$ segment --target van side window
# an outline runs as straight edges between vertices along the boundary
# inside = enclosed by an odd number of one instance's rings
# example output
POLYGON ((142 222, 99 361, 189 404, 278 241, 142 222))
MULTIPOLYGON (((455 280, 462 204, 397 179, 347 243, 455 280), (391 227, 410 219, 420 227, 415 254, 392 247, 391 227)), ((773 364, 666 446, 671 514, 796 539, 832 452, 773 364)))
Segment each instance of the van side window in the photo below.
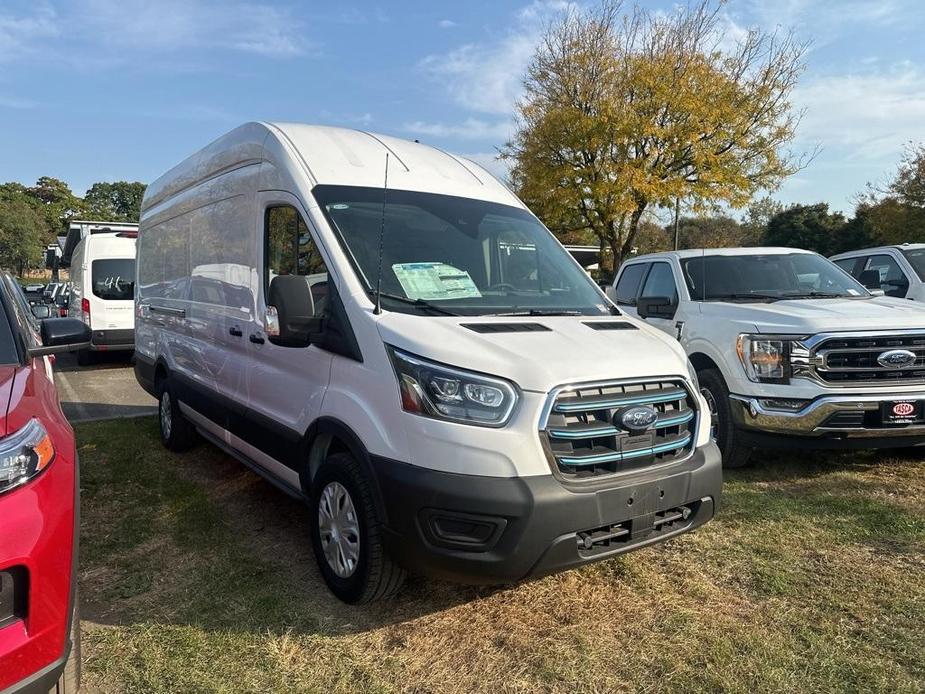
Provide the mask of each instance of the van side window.
POLYGON ((314 314, 318 315, 324 310, 327 293, 328 272, 320 252, 309 231, 308 227, 296 209, 291 206, 275 206, 267 209, 265 219, 265 271, 266 285, 265 290, 269 292, 270 283, 274 277, 281 275, 297 275, 306 277, 314 304, 314 314))
POLYGON ((638 294, 639 286, 649 264, 641 263, 635 265, 631 265, 626 268, 621 275, 615 290, 617 303, 625 305, 635 305, 638 294))
POLYGON ((888 297, 904 298, 909 290, 909 281, 897 262, 888 255, 874 255, 868 259, 863 272, 875 272, 879 274, 880 286, 888 297))

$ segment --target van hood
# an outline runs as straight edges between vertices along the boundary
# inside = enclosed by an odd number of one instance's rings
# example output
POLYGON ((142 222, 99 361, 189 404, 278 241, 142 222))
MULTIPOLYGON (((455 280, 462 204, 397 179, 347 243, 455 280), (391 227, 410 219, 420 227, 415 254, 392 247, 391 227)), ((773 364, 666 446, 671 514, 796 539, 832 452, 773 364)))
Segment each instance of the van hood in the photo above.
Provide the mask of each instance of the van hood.
POLYGON ((803 334, 808 335, 823 332, 885 330, 925 329, 925 307, 907 300, 888 297, 877 297, 872 299, 835 299, 789 300, 757 304, 716 303, 710 302, 701 304, 703 317, 707 319, 714 316, 718 319, 753 324, 757 333, 803 334))
POLYGON ((502 317, 490 316, 446 317, 424 316, 388 312, 382 314, 378 323, 380 335, 385 343, 427 359, 511 380, 524 390, 545 393, 560 385, 592 381, 671 376, 687 376, 687 359, 680 344, 655 329, 625 315, 611 316, 502 317), (618 323, 628 327, 622 329, 598 330, 588 325, 594 323, 618 323), (507 326, 524 327, 523 323, 543 327, 536 330, 501 331, 507 326))

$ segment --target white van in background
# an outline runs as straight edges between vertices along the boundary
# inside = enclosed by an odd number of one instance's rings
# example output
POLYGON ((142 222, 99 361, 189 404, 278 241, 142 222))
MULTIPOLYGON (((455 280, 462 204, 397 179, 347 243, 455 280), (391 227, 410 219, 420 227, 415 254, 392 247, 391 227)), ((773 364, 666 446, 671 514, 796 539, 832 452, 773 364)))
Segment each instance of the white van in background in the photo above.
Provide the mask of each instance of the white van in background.
POLYGON ((70 266, 71 290, 67 315, 81 319, 91 330, 90 348, 78 351, 78 364, 85 365, 92 361, 93 352, 123 350, 130 351, 134 349, 134 305, 135 263, 137 232, 106 232, 90 233, 77 244, 72 255, 70 266))
POLYGON ((293 496, 307 500, 316 559, 329 588, 345 602, 364 602, 392 594, 409 568, 463 581, 505 583, 603 559, 687 532, 713 518, 721 487, 721 461, 709 436, 710 418, 681 346, 657 330, 621 314, 550 233, 516 197, 479 165, 429 146, 354 130, 293 124, 250 123, 223 136, 152 183, 144 196, 139 241, 135 370, 139 383, 158 399, 161 436, 166 447, 180 450, 197 432, 293 496))

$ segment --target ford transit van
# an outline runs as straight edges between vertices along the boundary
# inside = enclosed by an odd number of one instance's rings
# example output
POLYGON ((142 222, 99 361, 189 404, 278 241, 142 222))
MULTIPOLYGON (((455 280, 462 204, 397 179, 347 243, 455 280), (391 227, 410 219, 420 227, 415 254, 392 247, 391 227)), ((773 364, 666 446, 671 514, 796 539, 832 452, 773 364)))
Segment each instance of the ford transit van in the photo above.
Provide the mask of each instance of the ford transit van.
POLYGON ((709 436, 710 416, 683 351, 674 340, 617 310, 576 262, 514 195, 477 164, 424 145, 354 130, 293 124, 251 123, 232 130, 149 185, 142 207, 137 267, 136 376, 145 389, 159 399, 160 434, 166 447, 179 451, 199 434, 310 507, 312 541, 320 570, 329 588, 344 602, 364 602, 394 593, 408 569, 466 582, 503 583, 574 567, 657 542, 693 529, 713 518, 721 490, 721 460, 709 436))
POLYGON ((70 262, 71 288, 67 315, 81 319, 91 330, 91 342, 88 348, 78 351, 78 362, 82 365, 90 364, 97 351, 130 351, 134 349, 134 299, 136 242, 137 232, 105 232, 87 234, 76 246, 70 262))

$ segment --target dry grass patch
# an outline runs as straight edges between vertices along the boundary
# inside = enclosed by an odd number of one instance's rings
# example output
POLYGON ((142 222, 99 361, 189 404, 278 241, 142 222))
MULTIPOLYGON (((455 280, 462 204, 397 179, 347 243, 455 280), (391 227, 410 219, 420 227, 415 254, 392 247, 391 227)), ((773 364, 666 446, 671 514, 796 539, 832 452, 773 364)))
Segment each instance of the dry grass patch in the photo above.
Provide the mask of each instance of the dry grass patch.
POLYGON ((755 469, 729 475, 720 517, 696 533, 617 559, 514 587, 492 590, 413 579, 395 600, 363 608, 346 607, 332 599, 318 576, 308 544, 306 510, 207 444, 179 457, 160 449, 154 420, 132 420, 79 426, 84 493, 81 581, 87 681, 91 691, 132 692, 221 691, 415 692, 654 691, 922 691, 925 687, 925 464, 919 460, 868 454, 769 459, 755 469))

